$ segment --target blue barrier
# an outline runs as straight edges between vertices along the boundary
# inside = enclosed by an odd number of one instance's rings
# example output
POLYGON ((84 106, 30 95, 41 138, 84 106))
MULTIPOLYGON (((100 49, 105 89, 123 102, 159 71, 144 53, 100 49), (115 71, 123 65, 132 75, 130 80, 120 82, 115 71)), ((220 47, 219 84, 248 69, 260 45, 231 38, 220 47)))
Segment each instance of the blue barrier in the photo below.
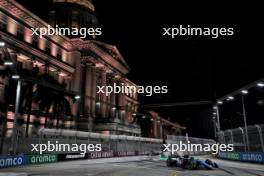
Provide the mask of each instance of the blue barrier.
POLYGON ((218 156, 219 156, 219 158, 223 159, 234 160, 246 162, 263 163, 264 163, 264 153, 260 152, 220 152, 218 156))
POLYGON ((240 155, 240 159, 241 161, 252 162, 260 163, 264 163, 264 153, 256 152, 257 153, 253 152, 241 152, 240 155))
POLYGON ((18 155, 10 156, 12 155, 8 156, 8 155, 6 156, 0 156, 0 168, 4 168, 11 167, 21 166, 26 164, 26 156, 24 155, 18 155))

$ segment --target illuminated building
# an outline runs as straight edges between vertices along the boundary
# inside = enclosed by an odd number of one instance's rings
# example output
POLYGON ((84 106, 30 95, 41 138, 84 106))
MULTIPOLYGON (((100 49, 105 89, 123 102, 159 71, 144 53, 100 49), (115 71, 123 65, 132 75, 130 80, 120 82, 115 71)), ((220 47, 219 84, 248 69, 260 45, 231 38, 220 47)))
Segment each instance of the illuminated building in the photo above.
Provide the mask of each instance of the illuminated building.
POLYGON ((148 111, 151 117, 152 124, 150 132, 150 137, 166 139, 167 135, 171 135, 180 136, 185 129, 186 131, 186 127, 183 126, 176 122, 172 122, 168 120, 163 117, 161 117, 157 112, 150 110, 152 111, 148 111))
MULTIPOLYGON (((45 36, 42 38, 32 34, 31 28, 47 28, 48 24, 16 2, 12 0, 0 0, 0 40, 4 45, 0 47, 0 116, 1 120, 0 135, 9 138, 12 134, 13 123, 15 108, 15 103, 17 83, 18 78, 22 81, 20 99, 18 119, 18 130, 21 137, 37 137, 37 133, 40 128, 75 129, 83 131, 93 131, 108 134, 125 134, 129 135, 140 136, 141 132, 132 114, 136 112, 139 104, 137 100, 137 94, 112 94, 108 97, 103 93, 97 94, 97 86, 118 84, 135 85, 134 83, 128 80, 125 76, 130 70, 124 59, 115 46, 94 40, 85 40, 63 36, 45 36)), ((94 11, 94 7, 90 1, 81 0, 77 1, 65 0, 54 0, 55 5, 53 10, 49 12, 52 25, 56 24, 60 25, 80 27, 88 25, 97 26, 98 24, 96 17, 90 14, 94 11), (62 14, 66 7, 65 13, 69 15, 64 24, 62 14), (67 8, 72 5, 73 9, 67 8), (80 12, 77 8, 81 8, 80 12)))

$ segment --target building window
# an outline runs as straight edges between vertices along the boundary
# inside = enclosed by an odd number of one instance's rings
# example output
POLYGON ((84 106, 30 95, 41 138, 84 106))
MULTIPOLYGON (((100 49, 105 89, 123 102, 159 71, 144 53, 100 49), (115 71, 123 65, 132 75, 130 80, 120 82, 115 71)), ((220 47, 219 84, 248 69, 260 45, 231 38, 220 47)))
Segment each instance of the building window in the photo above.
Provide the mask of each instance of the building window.
POLYGON ((74 28, 76 28, 74 27, 79 28, 79 20, 80 22, 79 17, 79 12, 77 11, 72 11, 72 27, 74 28))
POLYGON ((17 33, 17 38, 21 40, 24 40, 24 33, 20 30, 18 30, 17 33))
POLYGON ((3 31, 7 31, 7 24, 1 21, 0 22, 0 29, 3 31))
POLYGON ((57 55, 57 59, 61 61, 62 59, 62 51, 60 50, 58 50, 57 55))
POLYGON ((51 48, 49 44, 50 43, 47 43, 46 48, 46 53, 50 55, 51 53, 51 48))
POLYGON ((32 44, 33 46, 37 48, 38 48, 38 39, 34 38, 33 37, 32 44))
POLYGON ((51 11, 50 13, 49 11, 49 21, 52 26, 55 26, 55 11, 51 11))

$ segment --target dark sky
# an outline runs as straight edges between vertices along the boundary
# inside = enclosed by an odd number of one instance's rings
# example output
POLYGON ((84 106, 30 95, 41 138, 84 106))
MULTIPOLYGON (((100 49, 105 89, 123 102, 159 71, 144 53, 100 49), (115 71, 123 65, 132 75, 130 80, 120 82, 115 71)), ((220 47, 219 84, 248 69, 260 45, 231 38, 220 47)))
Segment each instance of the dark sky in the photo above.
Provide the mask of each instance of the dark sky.
MULTIPOLYGON (((183 3, 179 1, 166 0, 162 1, 125 0, 94 0, 96 11, 100 25, 103 30, 103 35, 100 40, 117 46, 125 59, 131 68, 131 72, 128 76, 131 80, 140 85, 169 85, 169 93, 161 96, 157 95, 150 97, 141 97, 142 104, 153 103, 211 100, 220 97, 260 78, 264 76, 263 61, 263 36, 261 14, 260 5, 247 3, 232 3, 223 1, 215 2, 194 3, 190 1, 183 3), (234 36, 223 36, 213 40, 209 37, 177 37, 173 39, 163 36, 163 27, 176 27, 181 24, 196 27, 230 27, 234 28, 234 36)), ((160 109, 156 109, 169 117, 170 116, 187 125, 191 121, 195 122, 200 120, 203 113, 209 107, 195 107, 160 109)), ((37 14, 43 14, 48 8, 46 0, 39 1, 33 0, 18 0, 37 14)))
POLYGON ((227 93, 263 76, 262 66, 260 56, 260 37, 261 35, 259 26, 260 14, 256 11, 248 12, 249 6, 240 4, 223 4, 221 7, 218 3, 210 4, 191 4, 171 3, 175 1, 163 1, 158 3, 137 1, 119 1, 94 1, 96 6, 99 19, 103 27, 106 41, 117 45, 132 69, 129 77, 136 82, 140 84, 154 83, 159 82, 169 85, 171 89, 168 95, 169 99, 164 99, 164 101, 190 101, 214 99, 227 93), (172 39, 162 36, 162 27, 173 27, 181 24, 190 25, 197 27, 231 27, 235 28, 235 36, 224 37, 217 39, 211 39, 208 37, 179 37, 172 39))

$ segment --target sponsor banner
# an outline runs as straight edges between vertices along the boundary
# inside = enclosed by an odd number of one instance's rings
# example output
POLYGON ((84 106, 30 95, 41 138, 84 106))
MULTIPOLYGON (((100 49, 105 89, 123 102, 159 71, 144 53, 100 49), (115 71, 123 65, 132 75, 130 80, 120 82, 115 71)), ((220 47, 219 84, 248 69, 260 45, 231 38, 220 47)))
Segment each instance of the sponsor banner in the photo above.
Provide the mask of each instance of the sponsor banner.
POLYGON ((240 156, 239 152, 220 152, 219 155, 220 158, 224 159, 235 160, 239 161, 240 160, 240 156))
POLYGON ((136 154, 136 152, 134 151, 132 152, 115 152, 115 156, 117 157, 128 156, 135 156, 136 154))
POLYGON ((241 151, 240 156, 241 161, 252 162, 260 163, 264 163, 264 153, 252 152, 242 152, 241 151))
POLYGON ((219 154, 219 158, 233 160, 249 162, 262 163, 264 163, 264 153, 258 152, 220 152, 219 154))
POLYGON ((71 154, 58 154, 58 161, 61 161, 74 160, 87 159, 88 158, 88 154, 86 153, 87 154, 73 153, 71 154))
POLYGON ((110 152, 94 152, 88 153, 88 159, 92 159, 103 158, 109 158, 114 157, 114 152, 112 151, 108 151, 110 152))
POLYGON ((0 156, 0 168, 5 168, 10 167, 21 166, 26 164, 26 157, 23 155, 18 155, 16 156, 0 156))
POLYGON ((53 163, 58 161, 58 159, 57 154, 45 154, 41 155, 28 155, 27 158, 27 164, 36 164, 49 163, 53 163))

